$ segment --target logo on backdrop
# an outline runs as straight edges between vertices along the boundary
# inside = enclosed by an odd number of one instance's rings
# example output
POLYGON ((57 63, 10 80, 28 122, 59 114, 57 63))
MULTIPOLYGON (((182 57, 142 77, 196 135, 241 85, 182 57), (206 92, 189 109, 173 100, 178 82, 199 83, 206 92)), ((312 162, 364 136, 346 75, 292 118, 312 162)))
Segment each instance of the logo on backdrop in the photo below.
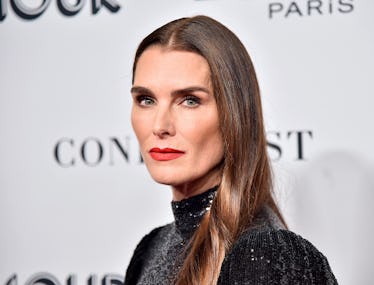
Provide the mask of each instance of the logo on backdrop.
POLYGON ((278 161, 282 159, 297 161, 304 161, 310 158, 308 154, 309 152, 308 144, 313 138, 313 131, 309 130, 291 130, 286 132, 274 131, 267 131, 267 139, 268 151, 271 161, 278 161))
POLYGON ((350 13, 354 11, 354 0, 300 0, 298 1, 273 1, 268 4, 268 18, 273 19, 303 17, 322 15, 343 14, 350 13))
POLYGON ((59 139, 55 144, 53 150, 54 158, 58 165, 65 168, 76 167, 74 166, 83 165, 93 167, 104 165, 113 165, 123 163, 129 164, 136 161, 142 164, 142 160, 140 154, 136 153, 136 159, 130 151, 131 145, 131 139, 129 136, 121 137, 112 137, 101 138, 95 137, 88 137, 83 139, 79 139, 66 137, 59 139))
MULTIPOLYGON (((37 1, 42 3, 37 6, 29 6, 24 3, 25 0, 0 0, 0 21, 4 21, 8 13, 9 5, 10 4, 11 9, 20 17, 25 20, 32 20, 36 19, 42 15, 48 8, 50 4, 51 0, 47 0, 37 1)), ((77 14, 81 11, 84 6, 86 2, 85 0, 75 0, 75 4, 71 4, 72 0, 56 0, 57 7, 59 12, 63 15, 68 17, 73 16, 77 14)), ((92 15, 96 15, 100 10, 104 8, 112 13, 115 13, 119 11, 121 7, 117 1, 118 0, 91 0, 91 11, 92 15)))
MULTIPOLYGON (((53 275, 49 273, 45 272, 41 272, 33 275, 28 278, 24 284, 25 285, 65 285, 60 280, 53 275)), ((124 277, 118 274, 105 274, 102 278, 100 283, 96 274, 93 274, 88 277, 86 284, 89 285, 123 285, 124 277)), ((66 285, 78 285, 77 275, 71 273, 66 279, 66 285)), ((4 285, 18 285, 18 278, 16 274, 14 274, 8 278, 4 285)))
MULTIPOLYGON (((103 138, 95 137, 87 137, 83 139, 79 139, 71 137, 64 137, 57 140, 53 147, 53 156, 55 161, 60 167, 69 168, 80 166, 96 167, 107 165, 111 166, 123 164, 139 164, 143 163, 142 157, 136 149, 137 142, 129 136, 119 137, 112 136, 103 138)), ((268 147, 268 152, 271 160, 276 161, 282 160, 299 161, 309 160, 309 145, 313 137, 313 131, 309 130, 290 130, 285 132, 277 131, 267 131, 268 147)))

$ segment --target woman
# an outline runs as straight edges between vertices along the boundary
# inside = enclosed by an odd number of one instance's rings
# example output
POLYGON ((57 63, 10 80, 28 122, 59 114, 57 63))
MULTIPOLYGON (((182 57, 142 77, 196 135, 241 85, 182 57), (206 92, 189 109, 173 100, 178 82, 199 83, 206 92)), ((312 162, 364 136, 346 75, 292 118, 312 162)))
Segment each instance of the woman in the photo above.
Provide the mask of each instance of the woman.
POLYGON ((325 257, 307 241, 286 229, 285 223, 272 195, 271 169, 267 153, 259 89, 253 65, 245 48, 237 37, 222 24, 206 16, 197 16, 173 21, 159 28, 145 38, 138 47, 133 67, 133 85, 131 92, 133 97, 132 122, 146 166, 154 180, 171 186, 173 194, 172 207, 175 219, 173 223, 156 229, 142 239, 135 251, 126 273, 125 284, 333 284, 337 284, 325 257))

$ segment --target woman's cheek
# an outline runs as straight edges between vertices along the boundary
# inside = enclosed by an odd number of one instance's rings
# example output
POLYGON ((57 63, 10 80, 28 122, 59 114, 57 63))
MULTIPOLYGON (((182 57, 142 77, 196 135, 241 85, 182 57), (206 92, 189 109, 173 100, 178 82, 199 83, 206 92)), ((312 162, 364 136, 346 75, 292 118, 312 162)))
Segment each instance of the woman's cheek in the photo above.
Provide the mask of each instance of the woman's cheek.
POLYGON ((151 132, 152 125, 151 127, 150 122, 150 118, 149 114, 148 117, 145 111, 139 110, 133 110, 131 118, 133 128, 136 135, 138 139, 140 144, 141 144, 143 139, 147 136, 147 133, 151 132))

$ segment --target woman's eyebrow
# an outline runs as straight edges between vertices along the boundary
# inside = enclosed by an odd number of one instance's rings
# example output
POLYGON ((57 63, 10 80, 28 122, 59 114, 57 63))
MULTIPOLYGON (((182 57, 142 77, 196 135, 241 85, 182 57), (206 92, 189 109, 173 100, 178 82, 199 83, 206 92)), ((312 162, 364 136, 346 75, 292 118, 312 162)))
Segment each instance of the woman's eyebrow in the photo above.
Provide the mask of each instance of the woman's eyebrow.
POLYGON ((130 91, 133 95, 135 93, 140 93, 146 95, 153 95, 153 92, 149 89, 145 87, 137 86, 133 86, 130 91))
MULTIPOLYGON (((189 94, 195 92, 203 92, 209 94, 210 94, 210 92, 207 88, 199 86, 192 86, 180 89, 179 89, 172 91, 171 96, 175 96, 183 94, 189 94)), ((149 89, 145 87, 139 86, 133 86, 130 91, 132 93, 140 93, 146 95, 154 95, 154 93, 149 89)))
POLYGON ((187 94, 195 92, 203 92, 209 94, 210 94, 210 90, 204 87, 198 86, 190 86, 192 87, 188 87, 176 90, 171 93, 172 96, 174 96, 182 94, 187 94))

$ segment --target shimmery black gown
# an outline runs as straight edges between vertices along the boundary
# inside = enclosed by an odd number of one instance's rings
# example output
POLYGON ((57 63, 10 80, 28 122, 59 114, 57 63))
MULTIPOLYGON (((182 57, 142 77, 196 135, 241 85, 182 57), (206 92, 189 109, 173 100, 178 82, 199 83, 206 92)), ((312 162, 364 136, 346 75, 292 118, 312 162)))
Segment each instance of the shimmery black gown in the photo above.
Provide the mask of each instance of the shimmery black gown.
MULTIPOLYGON (((285 230, 276 216, 270 209, 265 208, 255 219, 254 224, 236 241, 232 248, 226 255, 222 265, 218 284, 232 285, 283 284, 296 284, 311 285, 338 284, 325 257, 309 242, 291 231, 285 230)), ((127 270, 125 278, 125 285, 165 285, 172 284, 183 261, 184 252, 187 242, 197 228, 202 217, 209 208, 217 190, 213 188, 199 195, 177 202, 171 202, 175 221, 167 225, 155 229, 143 238, 136 248, 127 270)))

